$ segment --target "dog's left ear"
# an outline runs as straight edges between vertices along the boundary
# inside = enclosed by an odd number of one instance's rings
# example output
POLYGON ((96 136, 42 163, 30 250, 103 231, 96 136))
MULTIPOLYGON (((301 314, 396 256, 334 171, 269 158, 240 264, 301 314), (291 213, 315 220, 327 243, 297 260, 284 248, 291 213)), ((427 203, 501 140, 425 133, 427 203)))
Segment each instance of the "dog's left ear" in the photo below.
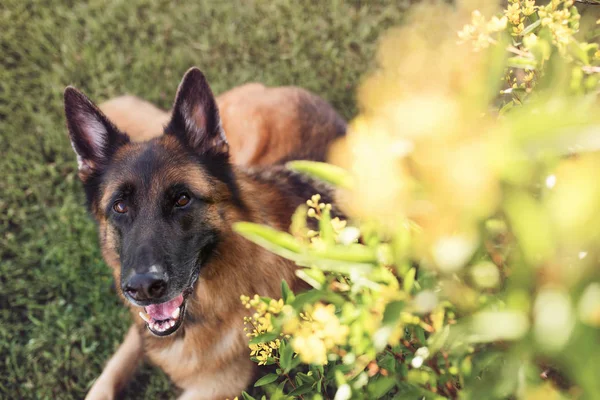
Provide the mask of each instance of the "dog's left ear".
POLYGON ((213 94, 202 72, 194 66, 186 72, 178 88, 170 122, 165 129, 165 134, 173 135, 199 154, 211 153, 228 154, 229 146, 222 128, 218 108, 213 94))
POLYGON ((91 176, 102 174, 112 156, 119 147, 129 142, 129 137, 118 130, 98 108, 85 95, 69 85, 64 91, 64 102, 67 125, 72 146, 77 156, 80 178, 85 184, 91 176))

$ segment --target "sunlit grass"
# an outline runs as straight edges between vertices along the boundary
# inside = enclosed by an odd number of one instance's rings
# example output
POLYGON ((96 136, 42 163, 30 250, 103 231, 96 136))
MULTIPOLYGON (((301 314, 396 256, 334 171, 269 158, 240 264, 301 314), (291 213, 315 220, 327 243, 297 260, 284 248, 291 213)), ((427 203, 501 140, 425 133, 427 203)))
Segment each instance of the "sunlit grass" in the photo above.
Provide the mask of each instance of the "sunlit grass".
MULTIPOLYGON (((98 102, 123 93, 134 94, 168 108, 182 73, 194 64, 204 70, 216 94, 251 80, 273 85, 297 85, 313 90, 330 101, 348 119, 356 114, 354 95, 360 77, 368 70, 379 34, 401 20, 403 7, 397 2, 338 2, 244 1, 226 2, 204 1, 112 1, 60 1, 26 2, 11 0, 3 2, 0 20, 2 58, 0 70, 0 343, 0 398, 81 398, 121 340, 130 320, 111 288, 112 280, 98 248, 94 224, 85 211, 83 193, 76 177, 76 162, 67 138, 62 111, 62 89, 69 84, 75 85, 98 102)), ((163 398, 174 389, 159 371, 145 370, 130 387, 127 398, 163 398)))

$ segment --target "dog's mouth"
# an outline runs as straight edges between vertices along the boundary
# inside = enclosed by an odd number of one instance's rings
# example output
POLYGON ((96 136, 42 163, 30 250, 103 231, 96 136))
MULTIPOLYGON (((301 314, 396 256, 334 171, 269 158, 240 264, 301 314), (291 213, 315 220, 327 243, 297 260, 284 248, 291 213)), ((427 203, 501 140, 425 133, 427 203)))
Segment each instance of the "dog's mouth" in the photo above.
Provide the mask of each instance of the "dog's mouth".
POLYGON ((155 336, 167 336, 172 334, 177 331, 182 324, 184 318, 186 302, 186 297, 183 292, 173 299, 163 303, 147 305, 139 314, 141 318, 145 321, 148 328, 155 336))
POLYGON ((162 337, 171 335, 177 331, 183 323, 185 315, 187 299, 193 293, 195 285, 199 277, 200 269, 200 263, 198 263, 193 270, 191 276, 189 286, 176 296, 170 300, 162 303, 152 304, 144 306, 144 310, 139 312, 140 317, 145 321, 150 332, 156 336, 162 337))

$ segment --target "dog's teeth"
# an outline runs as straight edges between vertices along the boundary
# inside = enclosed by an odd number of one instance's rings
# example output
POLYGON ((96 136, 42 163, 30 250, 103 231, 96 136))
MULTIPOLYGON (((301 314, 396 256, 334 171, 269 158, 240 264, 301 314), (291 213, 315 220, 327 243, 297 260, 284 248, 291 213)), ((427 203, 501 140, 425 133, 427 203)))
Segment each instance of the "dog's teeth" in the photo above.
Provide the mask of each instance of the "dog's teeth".
POLYGON ((153 328, 153 329, 157 331, 161 331, 159 323, 157 322, 158 323, 154 323, 153 328))
POLYGON ((140 316, 145 322, 150 323, 151 321, 151 317, 146 313, 142 311, 140 311, 139 314, 140 316))
POLYGON ((176 320, 177 320, 180 314, 180 309, 179 307, 172 313, 171 317, 176 320))
POLYGON ((173 320, 172 319, 169 323, 171 329, 175 324, 175 321, 173 320))

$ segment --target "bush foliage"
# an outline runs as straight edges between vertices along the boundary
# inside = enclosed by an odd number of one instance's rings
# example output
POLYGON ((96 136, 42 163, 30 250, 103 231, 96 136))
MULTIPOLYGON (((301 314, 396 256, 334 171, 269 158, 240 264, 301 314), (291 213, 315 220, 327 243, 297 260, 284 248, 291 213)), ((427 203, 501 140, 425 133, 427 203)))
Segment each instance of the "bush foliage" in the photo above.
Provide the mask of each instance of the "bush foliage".
POLYGON ((321 399, 378 398, 436 399, 591 398, 599 394, 600 272, 598 262, 600 243, 600 184, 596 176, 600 166, 600 113, 598 107, 600 52, 594 40, 600 33, 595 21, 582 18, 571 0, 553 0, 546 5, 532 0, 511 0, 501 13, 479 1, 480 9, 441 3, 417 7, 406 25, 387 34, 380 43, 377 68, 365 79, 358 92, 360 114, 352 121, 348 137, 332 152, 332 165, 298 162, 289 166, 339 186, 338 199, 348 219, 331 218, 331 207, 316 194, 295 215, 290 234, 246 223, 235 226, 239 233, 302 266, 297 275, 313 288, 294 296, 282 282, 283 299, 268 299, 246 293, 240 299, 254 314, 245 320, 253 359, 268 369, 244 397, 321 399), (310 219, 318 220, 318 231, 306 228, 310 219))

